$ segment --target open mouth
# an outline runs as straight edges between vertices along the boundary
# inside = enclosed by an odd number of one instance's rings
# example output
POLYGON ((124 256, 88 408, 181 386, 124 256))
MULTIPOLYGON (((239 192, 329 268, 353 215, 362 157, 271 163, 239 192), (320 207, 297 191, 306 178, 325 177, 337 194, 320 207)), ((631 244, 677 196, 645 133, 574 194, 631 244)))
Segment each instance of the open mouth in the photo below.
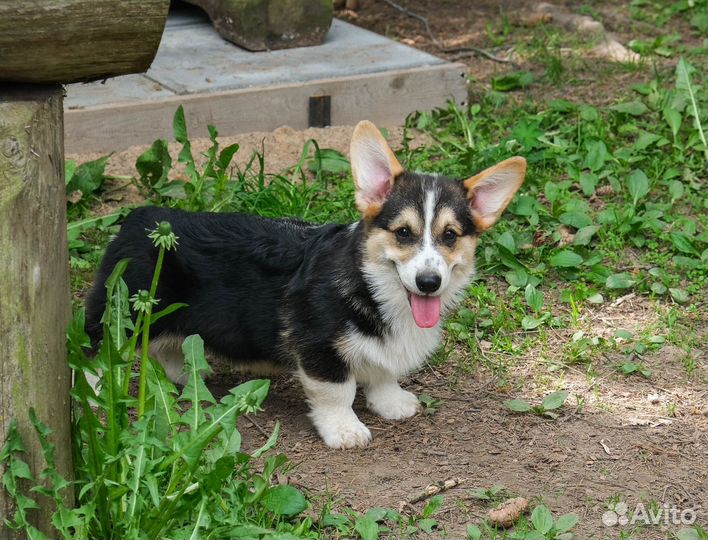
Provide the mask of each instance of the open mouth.
POLYGON ((440 319, 441 305, 441 296, 419 295, 409 291, 408 296, 409 302, 411 306, 413 317, 417 325, 421 328, 431 328, 437 325, 440 319))

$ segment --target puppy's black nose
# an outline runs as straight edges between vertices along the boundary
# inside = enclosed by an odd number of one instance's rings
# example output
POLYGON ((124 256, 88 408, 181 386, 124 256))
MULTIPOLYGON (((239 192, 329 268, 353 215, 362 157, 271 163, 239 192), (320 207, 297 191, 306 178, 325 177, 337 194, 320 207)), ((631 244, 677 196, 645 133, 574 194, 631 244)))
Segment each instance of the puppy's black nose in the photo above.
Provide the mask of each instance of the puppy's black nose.
POLYGON ((421 273, 416 276, 416 284, 419 290, 424 293, 432 293, 438 290, 440 286, 441 282, 441 276, 435 273, 421 273))

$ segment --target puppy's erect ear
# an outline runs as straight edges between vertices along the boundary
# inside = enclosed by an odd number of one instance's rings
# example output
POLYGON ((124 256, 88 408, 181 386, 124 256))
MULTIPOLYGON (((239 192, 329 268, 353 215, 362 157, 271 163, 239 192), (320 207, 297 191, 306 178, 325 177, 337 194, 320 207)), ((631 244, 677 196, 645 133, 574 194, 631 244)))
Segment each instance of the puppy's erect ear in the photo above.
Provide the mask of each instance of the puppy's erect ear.
POLYGON ((358 210, 367 218, 375 217, 380 211, 382 206, 389 194, 395 178, 403 172, 403 168, 398 161, 384 138, 374 124, 368 121, 362 121, 356 127, 353 134, 350 150, 351 165, 356 189, 356 202, 358 210))
POLYGON ((464 186, 467 190, 471 215, 478 230, 482 231, 490 227, 495 223, 509 203, 524 180, 526 169, 526 160, 521 157, 512 157, 464 181, 464 186))

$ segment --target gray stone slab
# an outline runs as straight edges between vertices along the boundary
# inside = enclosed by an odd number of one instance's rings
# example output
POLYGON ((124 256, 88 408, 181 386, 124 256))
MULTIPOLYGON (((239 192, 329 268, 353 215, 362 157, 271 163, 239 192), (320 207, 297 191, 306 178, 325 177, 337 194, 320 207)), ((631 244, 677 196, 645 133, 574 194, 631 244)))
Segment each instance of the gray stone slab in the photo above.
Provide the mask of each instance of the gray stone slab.
POLYGON ((335 19, 324 45, 265 52, 247 52, 222 39, 211 26, 203 25, 196 27, 175 27, 166 32, 148 76, 178 94, 219 91, 304 82, 321 79, 360 75, 442 64, 443 60, 398 43, 379 35, 335 19))

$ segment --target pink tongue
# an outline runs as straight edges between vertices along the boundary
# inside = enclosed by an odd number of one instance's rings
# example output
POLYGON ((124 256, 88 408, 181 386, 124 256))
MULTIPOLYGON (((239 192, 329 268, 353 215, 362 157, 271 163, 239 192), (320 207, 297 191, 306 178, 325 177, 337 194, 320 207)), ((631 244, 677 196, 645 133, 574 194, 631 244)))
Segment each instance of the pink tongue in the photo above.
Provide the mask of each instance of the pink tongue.
POLYGON ((438 323, 440 316, 441 301, 439 296, 423 296, 411 294, 410 302, 414 319, 417 325, 422 328, 429 328, 433 327, 438 323))

